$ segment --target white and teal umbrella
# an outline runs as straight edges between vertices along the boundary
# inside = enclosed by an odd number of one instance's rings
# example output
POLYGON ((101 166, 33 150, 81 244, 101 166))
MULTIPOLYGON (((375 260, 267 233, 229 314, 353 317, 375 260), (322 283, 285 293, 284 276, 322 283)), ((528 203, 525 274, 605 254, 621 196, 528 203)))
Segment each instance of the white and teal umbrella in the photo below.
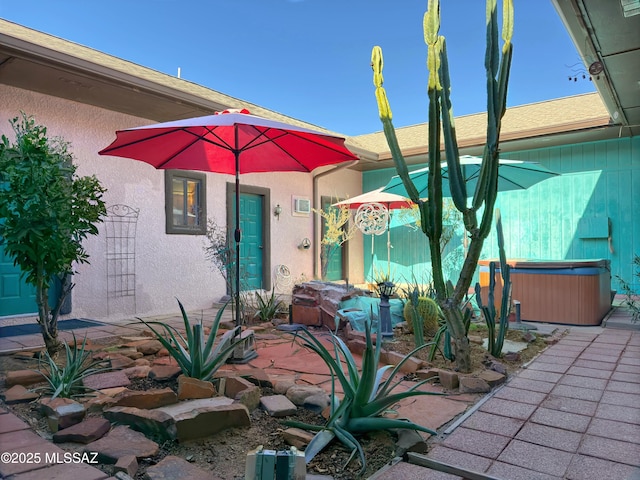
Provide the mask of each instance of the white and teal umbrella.
MULTIPOLYGON (((549 170, 538 163, 515 160, 500 159, 498 171, 498 191, 523 190, 549 178, 560 175, 549 170)), ((475 190, 483 158, 471 156, 460 156, 460 162, 463 175, 466 181, 467 192, 472 195, 475 190)), ((428 167, 411 172, 409 175, 418 190, 420 198, 426 198, 428 194, 428 167)), ((409 196, 400 177, 397 175, 392 178, 382 190, 383 193, 391 193, 403 196, 409 196)), ((446 161, 441 164, 442 170, 442 189, 444 197, 451 197, 449 186, 446 161)))

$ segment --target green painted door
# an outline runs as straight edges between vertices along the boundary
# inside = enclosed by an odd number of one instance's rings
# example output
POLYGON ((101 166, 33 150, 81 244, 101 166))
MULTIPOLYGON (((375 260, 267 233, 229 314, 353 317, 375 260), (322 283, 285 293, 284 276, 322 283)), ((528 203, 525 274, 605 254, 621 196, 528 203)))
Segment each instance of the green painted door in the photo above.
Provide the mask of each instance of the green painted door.
POLYGON ((241 288, 245 290, 263 289, 263 264, 264 244, 263 219, 264 197, 261 195, 245 193, 241 193, 240 198, 240 215, 241 233, 240 252, 241 288))
MULTIPOLYGON (((343 256, 344 245, 331 249, 327 267, 327 272, 324 280, 333 281, 341 280, 345 278, 344 271, 344 260, 343 256)), ((328 211, 331 207, 332 201, 327 198, 322 198, 322 207, 324 211, 328 211)), ((327 226, 323 218, 322 227, 323 234, 326 230, 327 226)))
POLYGON ((4 253, 4 249, 0 247, 0 317, 6 316, 37 313, 37 307, 35 299, 35 288, 22 280, 20 267, 14 265, 13 259, 4 253))

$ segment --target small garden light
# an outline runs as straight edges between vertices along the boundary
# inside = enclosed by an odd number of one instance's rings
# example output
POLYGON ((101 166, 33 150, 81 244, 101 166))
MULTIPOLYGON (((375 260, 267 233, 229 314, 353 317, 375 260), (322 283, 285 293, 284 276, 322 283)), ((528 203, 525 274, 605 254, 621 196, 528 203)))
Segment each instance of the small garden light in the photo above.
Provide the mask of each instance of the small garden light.
POLYGON ((380 305, 378 336, 384 337, 393 337, 393 331, 391 321, 390 307, 389 298, 394 294, 396 287, 392 282, 387 281, 378 283, 378 290, 381 298, 380 305))

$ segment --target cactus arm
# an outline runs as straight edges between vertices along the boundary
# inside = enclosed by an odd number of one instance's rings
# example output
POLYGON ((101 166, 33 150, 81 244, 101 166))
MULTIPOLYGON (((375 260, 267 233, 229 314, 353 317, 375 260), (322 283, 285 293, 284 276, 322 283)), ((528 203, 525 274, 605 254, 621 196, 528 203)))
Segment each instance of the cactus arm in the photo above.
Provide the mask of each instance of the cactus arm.
POLYGON ((445 282, 442 267, 442 260, 440 240, 442 232, 442 182, 440 144, 441 120, 441 114, 440 105, 442 88, 440 76, 443 44, 443 38, 438 35, 440 24, 440 15, 439 0, 429 0, 428 9, 424 16, 423 25, 425 42, 428 48, 427 63, 429 73, 428 88, 429 104, 428 143, 429 147, 428 158, 428 185, 427 216, 430 224, 425 231, 429 239, 430 255, 432 262, 433 281, 439 299, 445 298, 445 282))
POLYGON ((442 118, 446 157, 451 195, 453 201, 457 209, 461 212, 465 212, 466 208, 467 200, 466 184, 459 161, 459 155, 452 104, 450 98, 450 93, 451 87, 445 39, 441 37, 442 52, 441 53, 441 70, 440 74, 442 86, 441 99, 442 97, 442 118))
POLYGON ((383 85, 384 81, 383 76, 383 58, 382 49, 378 46, 373 46, 371 58, 371 65, 373 72, 373 82, 375 87, 375 94, 378 106, 379 116, 383 124, 383 129, 398 173, 412 201, 417 203, 419 199, 419 193, 412 181, 410 180, 406 162, 402 154, 392 122, 392 114, 389 102, 383 85))

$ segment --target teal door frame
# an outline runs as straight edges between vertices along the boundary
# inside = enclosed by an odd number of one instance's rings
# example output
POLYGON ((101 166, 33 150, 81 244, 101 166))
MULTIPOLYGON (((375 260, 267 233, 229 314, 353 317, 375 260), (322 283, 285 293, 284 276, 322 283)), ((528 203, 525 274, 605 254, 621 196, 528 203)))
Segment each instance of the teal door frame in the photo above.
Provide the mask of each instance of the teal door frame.
MULTIPOLYGON (((247 195, 256 195, 262 197, 262 210, 259 214, 261 218, 262 245, 261 243, 262 259, 261 289, 268 290, 272 289, 271 276, 271 242, 270 189, 240 184, 240 196, 247 195)), ((227 182, 226 195, 226 205, 227 203, 226 216, 227 231, 229 234, 233 243, 233 232, 235 228, 235 183, 227 182)), ((242 243, 245 237, 241 227, 241 256, 244 249, 242 243)), ((243 269, 243 260, 241 257, 241 271, 243 269)), ((241 215, 241 226, 243 222, 241 215)), ((235 252, 235 245, 232 246, 235 252)))

